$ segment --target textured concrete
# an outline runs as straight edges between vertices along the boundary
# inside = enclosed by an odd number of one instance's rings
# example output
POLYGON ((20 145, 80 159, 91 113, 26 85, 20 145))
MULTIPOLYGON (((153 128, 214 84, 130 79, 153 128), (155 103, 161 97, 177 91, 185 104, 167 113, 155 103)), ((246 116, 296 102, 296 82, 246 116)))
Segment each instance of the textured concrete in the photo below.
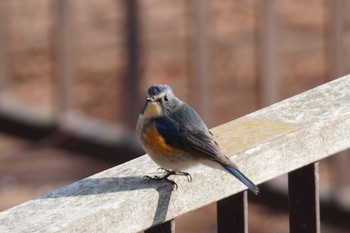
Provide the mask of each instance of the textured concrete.
MULTIPOLYGON (((82 180, 44 196, 0 213, 0 232, 137 232, 159 223, 208 204, 238 192, 245 188, 241 183, 226 173, 199 166, 192 171, 193 181, 189 184, 184 177, 175 177, 179 187, 177 191, 171 192, 172 188, 166 183, 147 182, 141 176, 156 172, 156 166, 146 155, 139 158, 82 180)), ((228 154, 235 154, 231 157, 246 175, 257 183, 261 183, 310 163, 320 160, 337 152, 350 147, 350 75, 339 79, 306 92, 213 129, 219 143, 228 154)))

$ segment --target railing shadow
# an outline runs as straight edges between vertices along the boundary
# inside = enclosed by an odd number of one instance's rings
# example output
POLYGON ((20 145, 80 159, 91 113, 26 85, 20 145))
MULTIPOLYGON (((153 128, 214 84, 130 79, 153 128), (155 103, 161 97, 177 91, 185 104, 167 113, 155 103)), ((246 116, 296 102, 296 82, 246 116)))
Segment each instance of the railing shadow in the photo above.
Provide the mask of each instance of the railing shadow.
POLYGON ((154 189, 158 192, 159 196, 156 210, 154 216, 152 226, 157 225, 165 221, 173 188, 169 183, 163 182, 150 181, 146 180, 142 177, 136 176, 131 176, 127 177, 122 177, 100 178, 88 178, 81 180, 66 187, 42 196, 38 199, 62 198, 67 197, 80 196, 101 194, 122 192, 138 190, 145 189, 154 189))

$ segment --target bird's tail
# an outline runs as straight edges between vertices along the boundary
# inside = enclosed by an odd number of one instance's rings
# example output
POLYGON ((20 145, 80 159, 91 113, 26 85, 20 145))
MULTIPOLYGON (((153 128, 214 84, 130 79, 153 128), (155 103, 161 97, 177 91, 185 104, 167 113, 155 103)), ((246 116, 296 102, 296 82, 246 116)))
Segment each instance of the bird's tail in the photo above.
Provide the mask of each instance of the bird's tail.
POLYGON ((259 193, 259 188, 248 178, 241 172, 237 169, 227 165, 223 164, 220 165, 227 171, 233 175, 249 188, 255 195, 258 195, 259 193))

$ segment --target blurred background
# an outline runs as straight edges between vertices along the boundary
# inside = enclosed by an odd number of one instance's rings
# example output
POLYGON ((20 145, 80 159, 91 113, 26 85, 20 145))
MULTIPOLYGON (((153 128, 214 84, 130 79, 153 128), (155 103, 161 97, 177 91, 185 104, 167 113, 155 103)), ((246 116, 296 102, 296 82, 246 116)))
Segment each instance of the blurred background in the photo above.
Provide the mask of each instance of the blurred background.
MULTIPOLYGON (((29 1, 13 0, 1 0, 0 5, 0 211, 144 154, 135 137, 135 125, 143 104, 146 90, 152 84, 166 83, 172 86, 177 96, 195 107, 209 126, 213 127, 350 73, 350 13, 350 2, 345 0, 218 0, 214 1, 202 0, 185 1, 155 0, 142 1, 132 0, 33 0, 29 1)), ((350 196, 349 151, 320 162, 321 215, 323 232, 349 232, 350 206, 350 196)), ((249 203, 249 226, 251 232, 288 232, 287 177, 281 177, 262 186, 262 194, 249 203)), ((216 232, 214 204, 180 217, 177 221, 177 232, 216 232)))

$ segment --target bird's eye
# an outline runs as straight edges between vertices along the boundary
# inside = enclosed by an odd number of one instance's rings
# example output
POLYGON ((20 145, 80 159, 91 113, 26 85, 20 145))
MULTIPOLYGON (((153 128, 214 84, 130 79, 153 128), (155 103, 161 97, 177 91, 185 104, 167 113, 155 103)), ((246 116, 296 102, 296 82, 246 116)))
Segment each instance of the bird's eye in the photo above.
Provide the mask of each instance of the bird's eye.
POLYGON ((166 103, 168 100, 168 96, 166 94, 163 98, 166 103))

